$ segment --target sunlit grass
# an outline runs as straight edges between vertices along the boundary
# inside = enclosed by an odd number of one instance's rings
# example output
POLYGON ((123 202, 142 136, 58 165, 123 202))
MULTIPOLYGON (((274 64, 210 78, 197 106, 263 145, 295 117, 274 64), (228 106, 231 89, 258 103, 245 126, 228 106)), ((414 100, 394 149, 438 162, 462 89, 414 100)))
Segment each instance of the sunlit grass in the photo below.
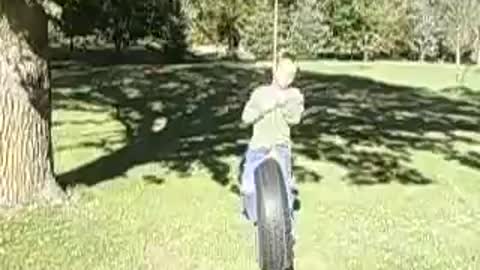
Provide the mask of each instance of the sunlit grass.
MULTIPOLYGON (((14 216, 7 214, 0 219, 0 269, 50 269, 54 270, 81 269, 108 269, 237 270, 256 269, 251 228, 240 217, 239 198, 227 188, 212 181, 210 173, 200 166, 187 178, 169 170, 160 162, 149 162, 129 169, 125 174, 93 187, 78 186, 74 189, 71 204, 54 208, 25 210, 14 216)), ((410 159, 405 165, 415 169, 434 182, 428 185, 402 185, 395 182, 382 185, 352 186, 344 179, 350 171, 339 164, 326 161, 313 160, 303 156, 297 157, 299 163, 322 175, 321 183, 305 183, 300 186, 302 206, 298 222, 299 242, 296 247, 297 269, 311 270, 330 269, 480 269, 480 170, 454 160, 447 160, 443 154, 408 148, 410 159)), ((63 173, 108 154, 126 144, 124 126, 114 118, 114 110, 109 106, 90 106, 87 110, 60 108, 54 112, 55 159, 58 173, 63 173)), ((427 87, 436 90, 451 87, 455 79, 455 70, 445 66, 418 66, 383 63, 371 64, 365 70, 354 64, 335 65, 319 62, 306 64, 304 68, 370 77, 379 80, 411 86, 427 87)), ((461 134, 472 139, 468 144, 464 141, 452 142, 457 152, 466 156, 471 152, 479 152, 480 131, 461 134)), ((466 81, 471 89, 480 89, 480 76, 469 75, 466 81)), ((230 157, 231 175, 235 174, 238 157, 230 157)), ((61 70, 55 70, 54 75, 60 75, 61 70)))

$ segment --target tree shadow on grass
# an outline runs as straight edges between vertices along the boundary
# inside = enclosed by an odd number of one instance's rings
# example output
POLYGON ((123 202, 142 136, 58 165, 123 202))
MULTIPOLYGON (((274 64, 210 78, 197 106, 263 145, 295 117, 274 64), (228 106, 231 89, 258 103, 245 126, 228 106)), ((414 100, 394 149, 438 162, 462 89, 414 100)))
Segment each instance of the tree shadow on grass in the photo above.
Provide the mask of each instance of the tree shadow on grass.
MULTIPOLYGON (((54 97, 57 107, 90 110, 79 105, 72 105, 75 101, 115 108, 115 117, 126 127, 125 147, 59 176, 59 181, 65 185, 81 183, 91 185, 122 175, 135 166, 157 161, 169 169, 187 175, 191 171, 193 164, 200 164, 210 172, 214 180, 222 185, 231 184, 230 173, 232 165, 224 159, 234 156, 240 157, 245 150, 250 130, 240 125, 241 111, 252 89, 259 84, 267 82, 267 70, 226 63, 210 63, 190 65, 169 65, 153 71, 142 66, 100 68, 88 66, 69 72, 65 68, 53 79, 56 89, 54 97)), ((293 129, 295 155, 335 163, 347 169, 348 173, 346 179, 357 184, 374 184, 395 181, 406 184, 427 184, 433 181, 411 166, 411 150, 426 150, 436 152, 478 169, 478 156, 470 155, 468 159, 462 154, 457 153, 453 144, 457 142, 478 143, 475 139, 458 134, 462 132, 479 133, 480 101, 471 98, 455 99, 423 89, 392 85, 359 77, 301 72, 297 84, 305 93, 306 109, 302 124, 293 129)), ((298 181, 318 181, 323 177, 329 177, 313 169, 296 164, 295 171, 298 181)))
POLYGON ((67 48, 59 47, 50 48, 50 58, 53 62, 51 68, 65 68, 70 69, 74 68, 81 69, 85 65, 89 65, 93 67, 105 67, 121 65, 162 65, 180 63, 187 61, 190 63, 199 63, 208 62, 214 60, 216 56, 207 54, 203 55, 194 54, 194 52, 186 51, 179 55, 172 57, 170 55, 163 52, 152 51, 146 50, 138 46, 134 46, 117 53, 113 48, 101 48, 91 49, 87 51, 76 51, 70 52, 67 48), (70 65, 73 63, 79 63, 82 65, 70 65))

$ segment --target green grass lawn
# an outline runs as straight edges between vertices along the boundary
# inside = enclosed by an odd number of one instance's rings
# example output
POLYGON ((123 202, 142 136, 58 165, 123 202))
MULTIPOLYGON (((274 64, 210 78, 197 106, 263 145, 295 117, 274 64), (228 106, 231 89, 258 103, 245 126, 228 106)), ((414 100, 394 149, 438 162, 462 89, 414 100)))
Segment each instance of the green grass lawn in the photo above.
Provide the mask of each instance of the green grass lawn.
MULTIPOLYGON (((25 210, 13 216, 6 213, 0 220, 0 269, 86 269, 237 270, 256 269, 251 227, 241 218, 236 175, 249 130, 239 126, 240 111, 253 86, 266 80, 265 70, 234 64, 158 65, 118 65, 108 66, 80 64, 63 66, 58 61, 53 71, 55 109, 54 114, 55 159, 59 181, 68 186, 73 198, 66 206, 25 210)), ((455 88, 455 69, 448 66, 382 62, 371 64, 320 62, 305 62, 298 83, 306 95, 307 109, 303 124, 295 129, 295 170, 300 186, 302 207, 298 222, 297 269, 313 270, 330 269, 480 269, 480 69, 471 69, 466 72, 463 88, 455 88)))

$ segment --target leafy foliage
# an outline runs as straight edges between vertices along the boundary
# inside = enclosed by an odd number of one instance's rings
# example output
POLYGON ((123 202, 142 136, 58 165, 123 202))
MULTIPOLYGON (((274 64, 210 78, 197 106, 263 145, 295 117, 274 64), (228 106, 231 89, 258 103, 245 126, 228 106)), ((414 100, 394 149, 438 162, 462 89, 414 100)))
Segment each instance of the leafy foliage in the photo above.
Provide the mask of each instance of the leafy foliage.
POLYGON ((442 24, 438 20, 440 14, 437 14, 437 10, 431 0, 411 0, 411 13, 410 18, 411 31, 410 48, 418 55, 420 60, 423 61, 427 57, 434 57, 438 55, 442 28, 442 24))
POLYGON ((451 1, 445 0, 438 0, 439 17, 437 21, 442 22, 446 43, 450 50, 455 51, 457 64, 460 64, 461 58, 464 51, 472 48, 474 34, 474 30, 479 24, 477 19, 480 9, 480 1, 476 0, 451 1))
MULTIPOLYGON (((252 52, 258 57, 264 59, 272 56, 273 50, 273 34, 274 22, 273 3, 260 0, 257 3, 257 9, 247 18, 246 25, 242 32, 242 43, 246 48, 252 52)), ((285 5, 279 4, 278 27, 278 45, 279 51, 286 50, 291 42, 289 39, 289 26, 290 21, 289 16, 289 10, 285 5)))
POLYGON ((240 42, 241 32, 246 26, 249 17, 255 8, 255 0, 226 0, 222 1, 208 0, 186 0, 185 2, 188 7, 188 11, 191 24, 193 28, 193 39, 200 43, 205 43, 209 42, 218 43, 227 43, 229 50, 233 50, 237 48, 240 42))
POLYGON ((325 51, 328 47, 328 43, 331 38, 332 34, 331 28, 329 24, 326 5, 329 1, 303 0, 299 0, 295 5, 290 16, 291 20, 289 25, 288 34, 288 47, 290 52, 294 53, 298 56, 315 56, 325 51))
POLYGON ((331 50, 340 54, 356 54, 360 50, 359 45, 359 41, 361 38, 360 34, 362 29, 361 19, 361 15, 356 8, 354 4, 355 0, 340 0, 336 1, 331 1, 328 7, 328 17, 329 23, 332 33, 332 37, 330 46, 331 50))
POLYGON ((73 41, 73 37, 91 35, 98 35, 114 43, 117 52, 129 46, 133 42, 143 38, 152 37, 161 40, 166 50, 174 48, 184 48, 184 30, 186 27, 184 16, 180 1, 150 0, 143 1, 125 0, 107 0, 103 1, 87 0, 62 0, 60 3, 63 8, 62 17, 59 24, 64 34, 73 41))
MULTIPOLYGON (((465 53, 477 54, 480 61, 480 0, 451 1, 447 0, 280 0, 278 43, 280 51, 287 51, 299 57, 344 56, 355 58, 362 57, 366 60, 379 57, 395 57, 407 55, 413 55, 420 60, 442 58, 451 54, 457 54, 457 59, 465 53)), ((185 50, 187 37, 192 45, 205 44, 225 45, 231 53, 242 47, 253 53, 259 58, 271 58, 273 44, 273 0, 148 0, 144 1, 124 0, 60 0, 64 10, 63 16, 59 24, 73 47, 73 38, 94 35, 100 36, 114 44, 117 50, 121 50, 138 40, 147 39, 154 40, 166 51, 185 50)))

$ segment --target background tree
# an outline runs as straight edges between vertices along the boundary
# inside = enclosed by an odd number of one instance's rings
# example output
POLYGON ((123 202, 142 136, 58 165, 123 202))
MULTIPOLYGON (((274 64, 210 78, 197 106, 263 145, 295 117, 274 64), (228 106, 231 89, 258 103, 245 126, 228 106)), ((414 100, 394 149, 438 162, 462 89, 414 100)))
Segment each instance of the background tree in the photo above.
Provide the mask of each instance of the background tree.
POLYGON ((73 38, 81 36, 85 37, 94 35, 114 45, 115 50, 119 52, 127 48, 134 43, 143 40, 154 41, 160 45, 150 47, 161 50, 177 54, 186 50, 185 29, 187 27, 184 15, 184 11, 181 0, 173 0, 169 1, 159 0, 134 1, 132 0, 108 0, 104 1, 84 0, 61 0, 61 4, 64 10, 62 18, 57 22, 61 27, 62 31, 70 40, 70 48, 74 46, 73 38))
POLYGON ((390 57, 403 50, 406 45, 405 41, 408 35, 407 28, 408 23, 407 14, 408 11, 406 1, 402 0, 358 0, 354 2, 354 7, 360 18, 360 28, 357 47, 361 49, 362 54, 365 61, 372 57, 380 55, 390 57))
POLYGON ((63 32, 69 40, 69 47, 72 52, 75 46, 74 38, 78 36, 85 36, 89 34, 92 34, 96 26, 97 20, 96 18, 99 18, 100 14, 99 10, 98 1, 90 0, 64 0, 58 3, 62 6, 62 15, 61 19, 56 22, 61 28, 63 32))
POLYGON ((475 37, 475 47, 473 56, 474 60, 475 62, 476 60, 477 65, 480 65, 480 24, 474 29, 475 37))
POLYGON ((107 0, 100 3, 101 7, 100 14, 97 25, 99 29, 108 39, 112 41, 115 46, 115 50, 119 52, 129 46, 130 42, 137 37, 142 36, 142 31, 144 34, 145 28, 137 20, 140 16, 135 16, 142 12, 139 9, 143 3, 138 1, 130 0, 107 0))
POLYGON ((381 1, 369 0, 358 0, 360 1, 355 1, 354 6, 356 12, 360 17, 360 22, 361 28, 360 35, 357 39, 358 44, 357 45, 361 50, 363 57, 363 61, 368 61, 371 55, 375 54, 376 51, 380 51, 380 48, 382 45, 381 25, 386 18, 382 12, 383 4, 381 1))
POLYGON ((472 30, 474 37, 474 39, 472 51, 472 56, 473 60, 478 64, 476 65, 480 65, 480 16, 478 16, 480 12, 480 0, 475 0, 473 4, 473 8, 478 11, 476 16, 473 16, 471 24, 472 30))
POLYGON ((455 52, 455 62, 459 67, 461 64, 462 56, 464 52, 470 48, 473 42, 473 24, 478 16, 478 0, 465 0, 459 1, 439 0, 437 6, 440 15, 438 18, 439 23, 442 23, 448 47, 455 52))
POLYGON ((234 53, 238 48, 240 44, 241 34, 242 30, 246 28, 248 23, 248 18, 253 13, 256 8, 255 4, 256 0, 228 0, 220 1, 188 0, 186 5, 188 6, 189 10, 191 24, 194 29, 194 39, 200 43, 213 43, 218 44, 225 43, 230 54, 234 53))
POLYGON ((439 45, 442 32, 441 25, 439 21, 439 16, 437 13, 438 10, 435 6, 433 0, 412 0, 410 3, 411 10, 410 23, 411 31, 410 48, 418 55, 418 59, 422 62, 428 57, 436 57, 439 52, 439 45))
POLYGON ((293 53, 298 57, 315 57, 323 53, 331 52, 328 47, 332 34, 328 19, 327 8, 331 1, 302 0, 298 0, 292 7, 291 13, 289 17, 290 20, 288 24, 288 48, 289 52, 293 53))
POLYGON ((46 199, 57 198, 62 194, 54 180, 50 130, 51 125, 50 80, 48 64, 46 56, 48 47, 48 25, 47 16, 42 6, 36 2, 21 0, 2 0, 0 4, 0 45, 2 49, 0 53, 0 175, 0 205, 12 205, 29 202, 36 199, 42 198, 46 199))
MULTIPOLYGON (((256 8, 246 19, 245 25, 242 29, 241 33, 242 37, 242 43, 247 49, 255 54, 259 59, 271 59, 273 52, 273 34, 274 22, 273 1, 257 0, 256 8)), ((279 1, 278 18, 278 35, 277 44, 279 52, 284 51, 289 49, 291 44, 289 30, 290 30, 289 25, 291 25, 290 15, 291 7, 290 3, 286 3, 285 1, 279 1)))
POLYGON ((361 50, 359 46, 361 38, 362 27, 361 20, 361 15, 355 5, 355 0, 340 0, 336 1, 331 1, 327 7, 329 27, 332 31, 332 35, 329 48, 334 52, 334 55, 347 55, 351 57, 358 55, 361 50))
POLYGON ((142 30, 137 30, 137 34, 132 37, 135 39, 141 39, 147 37, 160 42, 160 49, 164 54, 174 58, 181 57, 187 49, 187 26, 188 28, 187 16, 182 1, 178 0, 167 1, 157 0, 150 0, 148 1, 144 1, 136 15, 136 29, 145 28, 142 30))

